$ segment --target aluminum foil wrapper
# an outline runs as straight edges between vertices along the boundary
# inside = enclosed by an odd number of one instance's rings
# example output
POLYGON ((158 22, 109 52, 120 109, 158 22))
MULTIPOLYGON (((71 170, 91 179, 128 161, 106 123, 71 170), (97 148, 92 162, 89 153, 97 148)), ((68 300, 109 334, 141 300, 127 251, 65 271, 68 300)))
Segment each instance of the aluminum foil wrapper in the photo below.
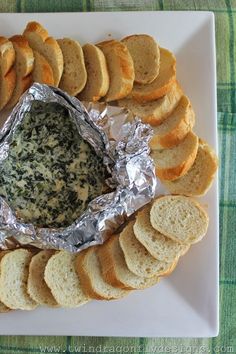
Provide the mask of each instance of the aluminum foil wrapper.
POLYGON ((0 132, 0 163, 7 158, 10 144, 17 126, 22 123, 25 113, 31 109, 32 102, 36 100, 48 103, 52 102, 58 103, 67 109, 71 118, 75 121, 79 134, 95 148, 96 153, 102 157, 111 177, 106 182, 113 192, 102 195, 90 202, 85 212, 70 226, 56 229, 36 227, 32 224, 24 224, 16 218, 14 212, 3 198, 0 198, 0 245, 2 249, 14 248, 27 245, 42 248, 64 249, 73 252, 77 252, 92 245, 103 243, 128 217, 154 197, 157 183, 153 161, 150 157, 148 143, 152 135, 152 130, 149 126, 144 124, 125 109, 107 105, 103 103, 89 103, 84 105, 76 98, 70 96, 59 89, 40 84, 34 84, 22 97, 8 118, 0 132))

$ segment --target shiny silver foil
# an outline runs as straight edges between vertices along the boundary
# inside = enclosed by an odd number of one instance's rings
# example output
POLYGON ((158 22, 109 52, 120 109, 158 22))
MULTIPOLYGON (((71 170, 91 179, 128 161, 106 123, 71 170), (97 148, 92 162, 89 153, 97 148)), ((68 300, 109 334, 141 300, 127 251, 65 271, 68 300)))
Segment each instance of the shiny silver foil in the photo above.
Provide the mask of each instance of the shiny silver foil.
POLYGON ((125 109, 112 106, 108 106, 104 103, 89 103, 84 105, 76 98, 70 96, 59 89, 40 84, 34 84, 22 97, 20 101, 13 110, 0 132, 0 163, 7 158, 11 141, 17 126, 22 123, 25 113, 31 109, 31 105, 34 100, 58 103, 68 109, 71 118, 75 121, 80 135, 93 146, 97 154, 101 156, 111 176, 106 182, 113 192, 102 195, 90 202, 86 211, 69 227, 56 229, 46 228, 38 228, 31 224, 24 224, 18 220, 4 199, 0 197, 0 245, 2 249, 14 248, 24 245, 34 246, 40 248, 64 249, 73 252, 77 252, 92 245, 103 243, 126 219, 155 196, 156 182, 154 163, 149 156, 149 148, 148 143, 152 135, 152 129, 133 116, 125 109))

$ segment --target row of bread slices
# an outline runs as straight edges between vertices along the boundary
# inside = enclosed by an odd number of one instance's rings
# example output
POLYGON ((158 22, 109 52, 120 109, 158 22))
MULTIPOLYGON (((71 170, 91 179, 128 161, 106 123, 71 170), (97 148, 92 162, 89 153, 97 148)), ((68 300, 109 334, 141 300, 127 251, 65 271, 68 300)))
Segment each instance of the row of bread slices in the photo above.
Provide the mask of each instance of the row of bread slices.
POLYGON ((55 307, 77 307, 92 299, 109 300, 121 298, 129 294, 131 290, 147 288, 157 283, 160 277, 170 274, 176 267, 179 257, 185 254, 192 244, 200 241, 207 231, 208 225, 208 218, 207 214, 200 204, 191 198, 182 196, 169 196, 160 197, 137 213, 134 219, 129 221, 119 234, 111 236, 109 240, 102 245, 90 247, 76 255, 65 251, 42 250, 37 253, 26 249, 19 249, 12 251, 1 251, 0 256, 0 311, 5 312, 11 309, 31 310, 40 305, 55 307))
MULTIPOLYGON (((144 84, 135 84, 129 96, 117 101, 118 105, 129 109, 135 115, 140 117, 144 123, 149 123, 153 129, 153 136, 150 142, 151 154, 156 167, 156 174, 165 186, 171 193, 178 194, 183 194, 189 196, 197 196, 204 195, 210 187, 217 169, 218 162, 214 150, 204 141, 197 136, 192 130, 195 123, 195 115, 189 98, 185 95, 176 78, 176 58, 171 52, 163 48, 159 48, 160 56, 160 63, 157 77, 150 83, 144 84)), ((141 46, 136 44, 136 50, 135 55, 141 58, 144 51, 141 46)), ((149 61, 150 68, 153 72, 153 68, 149 61)), ((133 59, 135 54, 131 51, 133 59)), ((136 41, 133 35, 132 41, 136 41)))
MULTIPOLYGON (((59 87, 64 90, 73 95, 77 94, 84 88, 87 79, 83 51, 80 45, 77 41, 71 40, 66 38, 57 40, 52 37, 50 37, 46 29, 36 22, 29 22, 22 35, 16 35, 8 39, 4 37, 0 37, 0 109, 6 108, 8 109, 13 107, 27 88, 34 82, 42 83, 59 87)), ((90 57, 90 51, 96 50, 96 46, 88 45, 84 50, 90 57)))
MULTIPOLYGON (((78 41, 67 38, 57 40, 50 36, 45 28, 40 24, 36 22, 29 22, 24 30, 22 35, 16 35, 8 39, 4 37, 0 37, 0 72, 1 80, 0 95, 0 109, 13 107, 18 101, 24 91, 34 82, 42 83, 57 86, 71 95, 87 101, 96 101, 105 96, 105 101, 111 101, 123 98, 128 95, 133 86, 135 76, 134 71, 134 65, 130 54, 125 44, 121 42, 112 40, 100 43, 96 46, 92 44, 87 44, 82 47, 78 41)), ((153 46, 156 46, 156 52, 154 60, 158 69, 159 62, 159 49, 154 40, 150 37, 153 46)), ((148 75, 144 82, 150 79, 148 75)), ((157 71, 153 74, 157 75, 157 71)))
MULTIPOLYGON (((78 41, 66 38, 57 40, 50 36, 45 28, 37 22, 29 22, 22 34, 7 39, 1 36, 0 43, 1 63, 1 70, 5 83, 13 93, 16 99, 10 101, 9 105, 13 106, 32 81, 58 86, 71 95, 78 96, 81 100, 96 101, 103 97, 107 102, 122 99, 132 92, 136 85, 154 82, 158 75, 163 81, 163 73, 159 76, 160 58, 160 51, 159 47, 153 38, 147 35, 137 35, 126 37, 122 41, 112 40, 101 42, 96 45, 88 44, 81 47, 78 41), (142 48, 141 58, 136 52, 142 48)), ((161 89, 159 95, 166 93, 161 89)), ((163 49, 163 53, 171 53, 163 49)))

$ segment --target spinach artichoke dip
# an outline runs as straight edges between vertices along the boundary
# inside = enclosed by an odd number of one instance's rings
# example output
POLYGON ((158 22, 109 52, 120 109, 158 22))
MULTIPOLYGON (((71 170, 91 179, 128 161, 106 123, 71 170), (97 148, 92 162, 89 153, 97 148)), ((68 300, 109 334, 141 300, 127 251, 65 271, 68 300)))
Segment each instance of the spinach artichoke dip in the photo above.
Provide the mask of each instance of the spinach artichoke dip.
POLYGON ((35 101, 30 112, 26 113, 22 122, 15 132, 9 151, 9 155, 0 167, 0 194, 9 204, 19 218, 26 223, 32 223, 39 227, 66 227, 77 219, 87 207, 88 203, 96 197, 102 194, 106 173, 106 168, 103 164, 102 159, 98 157, 92 147, 82 139, 78 132, 75 124, 70 117, 66 109, 55 103, 44 103, 35 101))

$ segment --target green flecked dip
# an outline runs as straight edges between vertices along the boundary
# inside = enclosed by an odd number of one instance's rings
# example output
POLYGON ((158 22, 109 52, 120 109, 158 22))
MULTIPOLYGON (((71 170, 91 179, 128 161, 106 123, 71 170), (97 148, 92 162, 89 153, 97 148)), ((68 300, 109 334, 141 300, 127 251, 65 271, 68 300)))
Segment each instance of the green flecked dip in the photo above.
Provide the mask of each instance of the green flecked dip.
POLYGON ((55 103, 44 103, 35 101, 30 112, 26 113, 22 124, 17 128, 10 146, 9 155, 0 167, 0 195, 5 198, 18 217, 25 223, 32 223, 39 227, 64 227, 69 225, 77 219, 84 211, 91 200, 102 194, 106 174, 106 170, 101 158, 97 156, 92 147, 80 137, 74 122, 70 118, 67 110, 55 103))

